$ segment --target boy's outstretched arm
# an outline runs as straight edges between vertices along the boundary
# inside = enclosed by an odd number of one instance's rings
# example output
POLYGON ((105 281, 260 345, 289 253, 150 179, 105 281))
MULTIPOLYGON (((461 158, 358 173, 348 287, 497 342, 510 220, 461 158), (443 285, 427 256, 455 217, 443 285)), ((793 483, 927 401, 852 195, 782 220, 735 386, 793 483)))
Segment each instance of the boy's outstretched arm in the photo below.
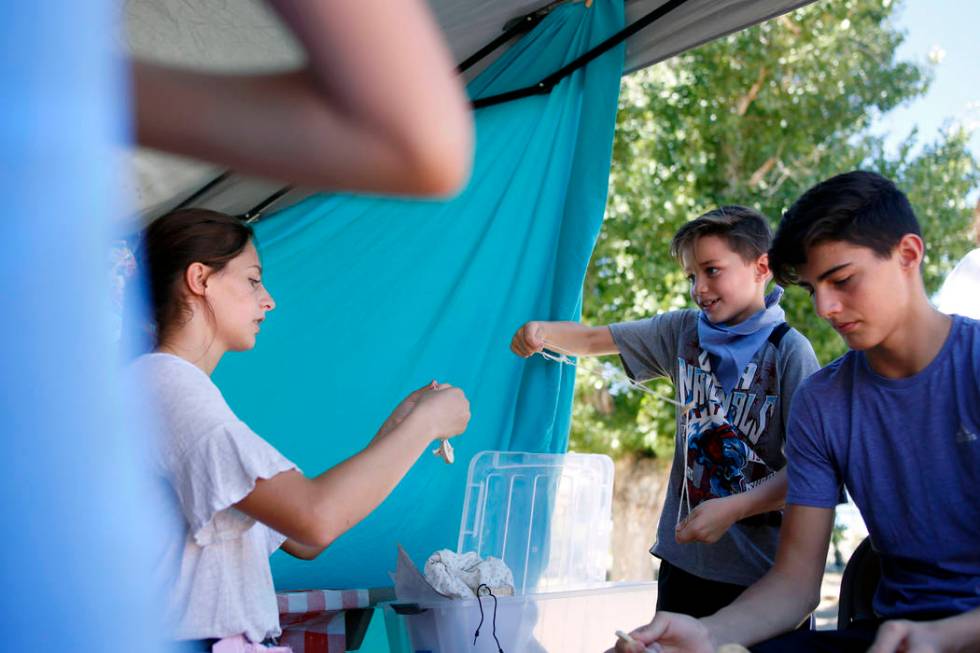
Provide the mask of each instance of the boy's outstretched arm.
POLYGON ((576 322, 561 322, 531 321, 520 327, 512 338, 511 349, 515 354, 526 358, 545 349, 549 349, 562 353, 570 353, 577 356, 588 355, 599 355, 619 353, 619 349, 614 341, 609 326, 592 327, 576 322))
POLYGON ((736 522, 751 516, 781 509, 785 503, 788 481, 785 467, 768 479, 748 491, 702 502, 682 521, 676 526, 675 535, 677 542, 682 544, 696 541, 714 544, 736 522))
POLYGON ((916 622, 901 620, 888 621, 881 626, 869 653, 924 652, 949 653, 980 650, 980 608, 952 617, 934 621, 916 622))
MULTIPOLYGON (((789 505, 786 511, 774 567, 761 579, 749 588, 733 603, 712 616, 697 620, 685 615, 666 612, 657 613, 651 623, 629 634, 645 645, 657 643, 667 650, 680 652, 711 653, 721 644, 736 643, 749 646, 792 630, 800 624, 819 603, 820 589, 834 518, 834 509, 789 505)), ((620 641, 614 650, 619 653, 638 653, 638 649, 620 641)))

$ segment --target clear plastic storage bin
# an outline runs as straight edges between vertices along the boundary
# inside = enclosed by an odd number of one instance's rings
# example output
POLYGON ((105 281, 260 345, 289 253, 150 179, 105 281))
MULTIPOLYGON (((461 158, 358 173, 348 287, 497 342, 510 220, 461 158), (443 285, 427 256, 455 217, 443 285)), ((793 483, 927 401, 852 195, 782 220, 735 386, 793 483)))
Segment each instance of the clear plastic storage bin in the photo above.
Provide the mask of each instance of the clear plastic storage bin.
POLYGON ((481 557, 492 556, 504 559, 514 574, 516 596, 497 597, 494 628, 494 599, 441 600, 418 604, 416 613, 404 615, 413 647, 417 653, 498 652, 493 630, 504 653, 601 651, 615 644, 615 629, 628 630, 652 617, 658 592, 656 582, 605 583, 612 522, 613 463, 607 456, 591 454, 550 454, 486 451, 476 455, 470 462, 457 551, 476 551, 481 557), (473 642, 479 625, 479 637, 473 642))
MULTIPOLYGON (((588 589, 550 592, 498 598, 495 631, 503 653, 600 653, 615 645, 617 629, 627 631, 650 620, 654 612, 657 596, 657 584, 653 582, 606 583, 588 589)), ((405 617, 414 653, 457 653, 471 651, 475 653, 499 653, 493 635, 493 600, 489 597, 482 597, 483 623, 479 628, 479 637, 474 641, 481 614, 476 599, 443 601, 418 605, 423 612, 405 617)))

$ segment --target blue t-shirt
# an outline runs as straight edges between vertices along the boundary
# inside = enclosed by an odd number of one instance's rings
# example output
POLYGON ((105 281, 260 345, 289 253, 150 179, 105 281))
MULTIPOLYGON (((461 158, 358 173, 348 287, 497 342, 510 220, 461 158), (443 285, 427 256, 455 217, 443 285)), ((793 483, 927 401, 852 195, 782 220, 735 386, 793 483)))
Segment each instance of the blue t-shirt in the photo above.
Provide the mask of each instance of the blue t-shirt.
POLYGON ((932 363, 910 378, 888 379, 872 371, 863 352, 851 351, 807 379, 794 397, 787 429, 788 504, 834 509, 843 482, 861 511, 874 547, 882 559, 882 579, 874 599, 874 610, 887 619, 915 613, 954 613, 980 607, 980 322, 955 315, 948 338, 932 363))

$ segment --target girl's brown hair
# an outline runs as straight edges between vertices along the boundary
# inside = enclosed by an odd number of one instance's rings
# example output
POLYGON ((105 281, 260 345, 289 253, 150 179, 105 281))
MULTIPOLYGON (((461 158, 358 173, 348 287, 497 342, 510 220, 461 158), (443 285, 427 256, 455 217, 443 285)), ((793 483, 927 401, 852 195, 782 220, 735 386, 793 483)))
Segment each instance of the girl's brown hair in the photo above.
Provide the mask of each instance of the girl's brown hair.
POLYGON ((156 327, 156 344, 160 343, 166 334, 188 316, 189 308, 180 289, 180 282, 189 265, 197 262, 219 271, 243 251, 254 235, 253 228, 237 218, 220 212, 205 209, 190 208, 176 210, 157 219, 145 229, 141 250, 141 257, 146 276, 152 313, 156 327))

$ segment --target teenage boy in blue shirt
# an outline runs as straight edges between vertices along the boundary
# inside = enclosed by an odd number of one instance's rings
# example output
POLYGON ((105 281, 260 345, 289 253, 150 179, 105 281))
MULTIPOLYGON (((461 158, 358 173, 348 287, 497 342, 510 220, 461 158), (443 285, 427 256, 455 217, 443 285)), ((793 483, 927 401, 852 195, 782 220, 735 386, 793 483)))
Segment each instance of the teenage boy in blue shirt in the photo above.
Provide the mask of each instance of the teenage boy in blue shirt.
MULTIPOLYGON (((777 280, 796 282, 811 293, 815 310, 839 332, 851 351, 805 380, 793 399, 787 433, 788 491, 785 518, 774 568, 731 605, 701 620, 663 611, 632 635, 644 645, 656 644, 666 651, 714 652, 717 645, 732 641, 753 647, 752 651, 873 651, 980 651, 980 414, 980 321, 940 313, 928 302, 920 270, 925 252, 919 225, 905 195, 879 174, 857 171, 833 177, 806 192, 783 217, 769 255, 777 280), (877 618, 853 624, 843 631, 789 632, 817 605, 839 489, 843 483, 860 509, 882 563, 882 577, 873 601, 877 618)), ((641 646, 620 642, 616 651, 640 651, 641 646)))

